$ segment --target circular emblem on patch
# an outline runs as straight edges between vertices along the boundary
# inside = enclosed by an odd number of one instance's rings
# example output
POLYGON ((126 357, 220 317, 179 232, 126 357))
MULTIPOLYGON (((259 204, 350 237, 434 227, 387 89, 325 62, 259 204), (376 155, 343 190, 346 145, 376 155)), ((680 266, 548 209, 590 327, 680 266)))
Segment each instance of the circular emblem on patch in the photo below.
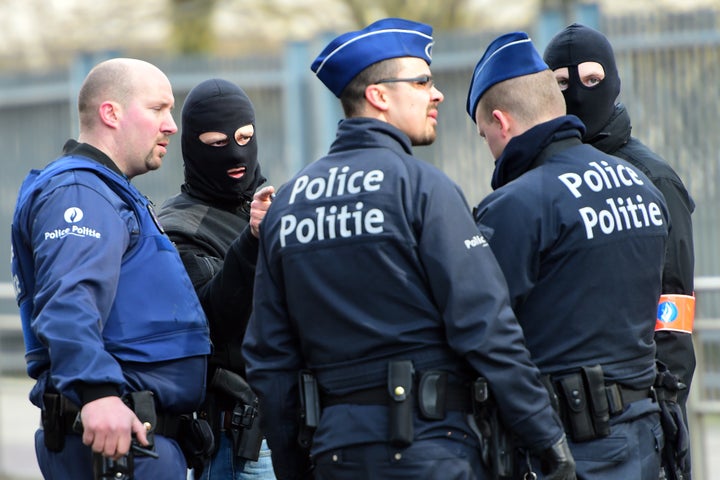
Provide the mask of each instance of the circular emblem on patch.
POLYGON ((76 223, 80 221, 84 216, 83 212, 80 208, 76 207, 71 207, 66 209, 64 213, 64 220, 68 223, 76 223))
POLYGON ((677 319, 678 315, 678 308, 674 303, 666 301, 661 303, 658 305, 657 318, 660 322, 667 323, 673 322, 677 319))

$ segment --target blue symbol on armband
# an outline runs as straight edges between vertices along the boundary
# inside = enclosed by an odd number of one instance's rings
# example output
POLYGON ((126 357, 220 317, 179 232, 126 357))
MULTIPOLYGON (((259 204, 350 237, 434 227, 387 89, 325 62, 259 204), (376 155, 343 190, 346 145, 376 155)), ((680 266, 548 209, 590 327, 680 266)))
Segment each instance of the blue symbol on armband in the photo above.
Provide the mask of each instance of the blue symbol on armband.
POLYGON ((665 301, 658 305, 657 318, 660 321, 664 323, 668 323, 672 322, 676 320, 678 316, 678 308, 674 303, 665 301))

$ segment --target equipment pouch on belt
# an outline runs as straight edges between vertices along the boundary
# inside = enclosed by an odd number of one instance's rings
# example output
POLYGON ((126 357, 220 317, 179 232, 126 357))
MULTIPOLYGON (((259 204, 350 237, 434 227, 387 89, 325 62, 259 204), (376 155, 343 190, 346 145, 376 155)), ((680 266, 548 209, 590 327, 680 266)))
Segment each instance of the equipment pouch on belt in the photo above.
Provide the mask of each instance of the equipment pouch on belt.
POLYGON ((150 391, 140 391, 136 392, 131 392, 125 402, 129 402, 129 406, 135 413, 139 420, 151 428, 145 432, 149 443, 147 447, 151 451, 154 447, 154 435, 157 424, 157 417, 154 400, 154 394, 150 391))
POLYGON ((441 371, 427 371, 422 374, 418 383, 418 404, 421 417, 428 420, 441 420, 445 418, 446 409, 447 387, 447 381, 448 377, 447 372, 441 371))
POLYGON ((300 421, 298 439, 299 445, 304 448, 309 449, 311 445, 313 435, 319 423, 320 417, 320 402, 317 381, 314 375, 309 370, 301 370, 299 374, 300 412, 299 411, 300 421))
POLYGON ((514 478, 517 451, 510 432, 505 428, 500 419, 498 408, 489 390, 487 380, 483 377, 479 377, 473 384, 474 417, 481 436, 481 457, 490 472, 490 478, 494 480, 508 480, 514 478))
POLYGON ((583 442, 607 436, 610 432, 609 421, 609 408, 602 369, 600 365, 589 367, 583 367, 580 371, 561 375, 553 378, 553 384, 559 397, 560 413, 567 432, 574 442, 583 442))
POLYGON ((202 470, 205 460, 209 458, 214 448, 214 438, 211 427, 207 421, 203 419, 195 418, 190 415, 182 415, 180 422, 178 443, 185 457, 189 468, 195 468, 200 471, 202 470))
POLYGON ((414 370, 412 362, 408 360, 390 361, 388 367, 387 389, 390 397, 389 414, 389 441, 393 446, 402 447, 410 445, 414 439, 413 424, 413 411, 414 399, 413 384, 414 370))
POLYGON ((587 401, 587 396, 584 387, 581 373, 566 375, 556 381, 562 405, 561 409, 565 427, 573 441, 580 442, 587 441, 595 438, 595 434, 590 411, 587 401))
POLYGON ((588 391, 589 400, 589 406, 591 411, 593 428, 597 437, 604 437, 610 435, 610 426, 609 424, 610 416, 608 400, 605 388, 604 376, 602 368, 599 364, 591 367, 582 367, 581 371, 588 391))

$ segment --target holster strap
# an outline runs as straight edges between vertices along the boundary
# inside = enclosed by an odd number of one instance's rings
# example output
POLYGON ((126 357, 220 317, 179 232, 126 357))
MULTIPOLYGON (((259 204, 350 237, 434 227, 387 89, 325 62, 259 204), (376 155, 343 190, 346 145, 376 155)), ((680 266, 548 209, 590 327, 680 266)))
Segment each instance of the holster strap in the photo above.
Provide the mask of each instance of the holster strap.
POLYGON ((222 430, 235 430, 251 428, 257 415, 257 409, 249 405, 239 405, 236 409, 228 410, 224 410, 220 412, 222 423, 222 430))

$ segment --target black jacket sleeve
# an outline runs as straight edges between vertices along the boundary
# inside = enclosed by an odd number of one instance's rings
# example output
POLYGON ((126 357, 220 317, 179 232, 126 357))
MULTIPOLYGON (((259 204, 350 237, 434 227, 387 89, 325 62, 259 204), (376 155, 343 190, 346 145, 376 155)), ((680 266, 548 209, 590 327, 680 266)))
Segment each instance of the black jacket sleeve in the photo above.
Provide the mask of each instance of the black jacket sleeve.
POLYGON ((692 295, 694 288, 694 252, 691 213, 694 209, 694 204, 685 188, 671 179, 660 178, 654 182, 665 198, 670 215, 670 224, 663 275, 663 293, 692 295))
POLYGON ((210 323, 211 338, 215 345, 219 345, 242 340, 252 310, 253 288, 259 241, 252 235, 248 225, 233 242, 228 250, 222 268, 214 274, 211 280, 197 290, 198 295, 210 323))

